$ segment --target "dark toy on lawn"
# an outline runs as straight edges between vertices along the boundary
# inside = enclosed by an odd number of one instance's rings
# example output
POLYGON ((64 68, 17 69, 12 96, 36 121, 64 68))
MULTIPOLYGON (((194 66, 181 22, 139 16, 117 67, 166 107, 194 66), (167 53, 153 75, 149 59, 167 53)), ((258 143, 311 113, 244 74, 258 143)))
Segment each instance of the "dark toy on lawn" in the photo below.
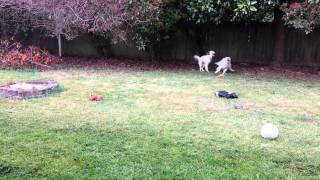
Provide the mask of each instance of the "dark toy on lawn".
POLYGON ((226 91, 218 91, 214 94, 218 97, 221 97, 229 99, 233 99, 238 98, 238 95, 234 92, 230 93, 226 91))

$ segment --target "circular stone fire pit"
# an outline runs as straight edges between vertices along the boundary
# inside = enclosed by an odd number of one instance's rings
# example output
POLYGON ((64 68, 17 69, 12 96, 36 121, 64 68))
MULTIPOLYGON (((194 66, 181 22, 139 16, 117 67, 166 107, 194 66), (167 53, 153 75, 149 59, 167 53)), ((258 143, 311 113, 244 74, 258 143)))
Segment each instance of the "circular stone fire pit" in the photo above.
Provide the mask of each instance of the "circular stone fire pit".
POLYGON ((33 80, 31 81, 22 81, 14 83, 10 83, 6 85, 1 85, 0 88, 0 96, 2 96, 11 99, 19 100, 26 99, 30 98, 41 97, 47 94, 52 91, 56 90, 57 89, 59 85, 56 81, 50 80, 33 80))

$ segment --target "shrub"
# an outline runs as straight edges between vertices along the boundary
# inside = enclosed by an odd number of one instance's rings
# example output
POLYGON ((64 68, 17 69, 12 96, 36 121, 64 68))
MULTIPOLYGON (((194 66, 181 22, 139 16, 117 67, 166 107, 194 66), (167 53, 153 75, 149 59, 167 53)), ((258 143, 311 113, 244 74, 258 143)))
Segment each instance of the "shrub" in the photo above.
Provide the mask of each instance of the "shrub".
POLYGON ((0 40, 0 63, 6 68, 22 68, 35 67, 39 69, 45 69, 50 68, 51 65, 59 64, 62 60, 52 55, 47 51, 39 48, 40 47, 32 46, 24 47, 18 42, 13 38, 9 39, 4 39, 0 40))

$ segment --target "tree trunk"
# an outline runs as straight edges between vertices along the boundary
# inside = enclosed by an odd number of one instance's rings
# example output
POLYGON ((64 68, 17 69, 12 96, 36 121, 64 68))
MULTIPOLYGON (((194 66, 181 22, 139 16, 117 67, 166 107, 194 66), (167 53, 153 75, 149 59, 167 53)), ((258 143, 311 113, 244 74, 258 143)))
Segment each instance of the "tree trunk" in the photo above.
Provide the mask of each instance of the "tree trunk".
MULTIPOLYGON (((277 6, 275 7, 274 12, 274 35, 275 40, 274 41, 275 45, 274 43, 273 57, 271 65, 274 67, 279 67, 283 64, 284 60, 285 46, 285 31, 284 22, 282 21, 283 13, 280 9, 280 5, 277 6)), ((281 4, 285 1, 280 1, 280 4, 281 4)))
POLYGON ((58 34, 57 38, 58 40, 58 47, 59 53, 59 57, 62 57, 62 39, 61 34, 58 34))

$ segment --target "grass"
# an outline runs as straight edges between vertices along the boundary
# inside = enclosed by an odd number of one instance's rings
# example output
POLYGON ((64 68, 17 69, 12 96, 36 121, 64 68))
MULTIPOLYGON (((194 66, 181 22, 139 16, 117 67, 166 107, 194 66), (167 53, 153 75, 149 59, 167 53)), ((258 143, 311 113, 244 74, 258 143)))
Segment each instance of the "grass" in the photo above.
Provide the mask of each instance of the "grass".
POLYGON ((0 178, 11 179, 47 178, 52 179, 255 179, 320 179, 320 83, 316 80, 287 79, 276 77, 265 77, 238 73, 228 74, 225 80, 220 80, 211 74, 182 71, 155 71, 139 72, 133 71, 83 68, 79 69, 66 68, 47 72, 0 70, 0 84, 23 79, 56 79, 61 85, 61 91, 46 98, 23 101, 10 101, 0 98, 0 178), (264 140, 259 135, 260 127, 268 121, 277 124, 280 130, 280 138, 274 141, 264 140), (222 89, 236 91, 241 98, 235 100, 220 99, 213 96, 214 91, 222 89), (88 97, 91 91, 106 97, 104 102, 89 102, 88 97), (241 109, 234 109, 238 105, 241 109))

